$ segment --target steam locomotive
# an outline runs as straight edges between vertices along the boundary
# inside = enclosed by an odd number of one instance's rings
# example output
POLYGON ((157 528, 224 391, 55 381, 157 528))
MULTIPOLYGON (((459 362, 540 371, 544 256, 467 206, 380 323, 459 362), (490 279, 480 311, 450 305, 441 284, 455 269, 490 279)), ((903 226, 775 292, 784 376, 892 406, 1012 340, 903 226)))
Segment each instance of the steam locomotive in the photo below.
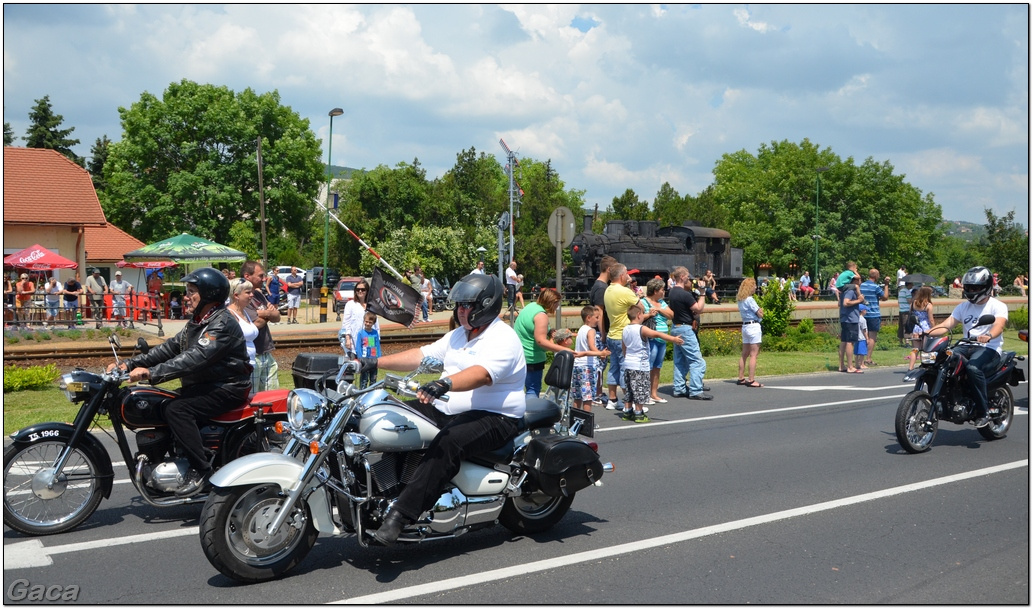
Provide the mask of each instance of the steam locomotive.
POLYGON ((685 266, 695 278, 701 276, 710 269, 717 279, 718 292, 734 292, 742 279, 742 249, 730 247, 730 233, 720 229, 703 227, 692 221, 687 221, 681 226, 659 227, 656 221, 613 220, 606 223, 603 234, 594 234, 591 229, 591 216, 586 216, 583 231, 574 237, 570 247, 575 269, 563 278, 563 293, 568 300, 587 302, 588 292, 599 273, 599 262, 604 255, 611 256, 630 269, 639 269, 640 286, 658 274, 665 281, 674 266, 685 266))

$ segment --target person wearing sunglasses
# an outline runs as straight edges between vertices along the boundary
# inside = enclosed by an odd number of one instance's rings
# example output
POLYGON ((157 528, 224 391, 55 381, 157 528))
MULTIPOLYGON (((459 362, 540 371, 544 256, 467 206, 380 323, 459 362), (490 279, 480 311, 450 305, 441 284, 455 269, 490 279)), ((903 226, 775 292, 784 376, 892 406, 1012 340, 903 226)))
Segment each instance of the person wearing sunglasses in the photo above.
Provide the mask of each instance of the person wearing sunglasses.
MULTIPOLYGON (((338 338, 342 348, 347 353, 356 353, 356 345, 358 345, 358 334, 363 328, 363 321, 367 306, 369 290, 369 285, 364 278, 356 283, 353 289, 353 299, 347 302, 341 316, 342 324, 338 334, 338 338)), ((373 328, 379 335, 380 331, 379 319, 374 324, 373 328)))

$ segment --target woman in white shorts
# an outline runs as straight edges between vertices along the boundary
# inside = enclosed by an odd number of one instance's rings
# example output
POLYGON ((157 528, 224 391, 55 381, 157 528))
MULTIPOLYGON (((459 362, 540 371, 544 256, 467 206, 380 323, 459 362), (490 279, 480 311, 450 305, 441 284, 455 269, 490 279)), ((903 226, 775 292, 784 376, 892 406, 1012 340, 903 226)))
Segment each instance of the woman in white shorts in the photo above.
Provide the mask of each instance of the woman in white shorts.
POLYGON ((756 302, 753 296, 757 290, 756 281, 752 278, 746 278, 741 282, 737 295, 737 304, 742 320, 742 350, 738 373, 738 385, 757 388, 762 387, 755 379, 757 357, 762 339, 761 320, 763 316, 763 311, 756 302), (748 366, 749 378, 744 377, 748 366))

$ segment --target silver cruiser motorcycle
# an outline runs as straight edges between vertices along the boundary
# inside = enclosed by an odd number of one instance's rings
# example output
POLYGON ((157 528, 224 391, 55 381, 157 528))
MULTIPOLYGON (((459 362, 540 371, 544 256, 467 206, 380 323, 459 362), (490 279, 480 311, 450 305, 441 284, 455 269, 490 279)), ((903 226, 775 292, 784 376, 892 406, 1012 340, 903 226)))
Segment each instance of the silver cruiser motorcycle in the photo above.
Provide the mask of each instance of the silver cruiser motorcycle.
MULTIPOLYGON (((385 379, 362 390, 351 384, 359 369, 357 361, 346 362, 325 390, 295 389, 288 396, 288 428, 291 438, 283 452, 246 455, 221 468, 211 479, 212 489, 200 518, 200 543, 209 562, 228 578, 248 583, 270 580, 283 575, 303 560, 320 534, 355 537, 363 548, 378 544, 372 536, 439 431, 432 422, 384 390, 389 388, 404 397, 416 397, 416 375, 441 371, 441 362, 426 357, 417 370, 403 377, 387 374, 385 379)), ((596 444, 576 436, 593 434, 592 419, 577 419, 567 428, 566 390, 570 385, 573 354, 558 354, 545 380, 554 399, 529 398, 520 433, 505 447, 467 460, 433 507, 403 531, 398 541, 412 543, 456 537, 470 531, 499 524, 518 534, 532 534, 550 529, 566 515, 577 492, 593 484, 601 486, 601 475, 614 469, 611 463, 600 463, 596 444)))

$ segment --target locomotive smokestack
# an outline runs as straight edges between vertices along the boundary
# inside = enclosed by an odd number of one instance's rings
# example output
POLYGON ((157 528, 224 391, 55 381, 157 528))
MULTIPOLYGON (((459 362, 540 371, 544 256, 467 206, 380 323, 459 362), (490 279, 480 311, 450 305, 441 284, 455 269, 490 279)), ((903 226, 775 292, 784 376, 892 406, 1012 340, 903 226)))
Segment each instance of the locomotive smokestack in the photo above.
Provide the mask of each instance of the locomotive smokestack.
POLYGON ((585 215, 583 218, 583 232, 587 232, 592 233, 593 216, 589 215, 585 215))

